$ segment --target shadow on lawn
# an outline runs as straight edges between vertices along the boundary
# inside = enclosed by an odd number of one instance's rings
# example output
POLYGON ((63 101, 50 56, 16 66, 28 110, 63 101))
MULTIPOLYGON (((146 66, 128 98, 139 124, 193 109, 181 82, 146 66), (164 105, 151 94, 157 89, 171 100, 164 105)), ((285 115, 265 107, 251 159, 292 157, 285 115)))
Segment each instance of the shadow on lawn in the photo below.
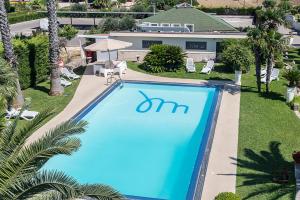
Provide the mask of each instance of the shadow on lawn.
POLYGON ((280 143, 273 141, 269 143, 269 151, 265 151, 255 152, 250 149, 245 149, 244 152, 245 159, 241 159, 231 158, 231 159, 236 161, 238 166, 243 169, 244 173, 239 173, 236 175, 244 178, 243 184, 236 187, 238 187, 259 185, 255 191, 252 191, 245 197, 242 199, 249 199, 260 195, 269 194, 272 196, 268 199, 274 200, 278 199, 283 196, 287 195, 294 199, 295 195, 295 190, 294 167, 293 162, 286 161, 279 149, 280 143))
POLYGON ((45 86, 38 85, 32 88, 35 90, 38 90, 47 94, 49 94, 50 90, 49 88, 45 86))
MULTIPOLYGON (((259 96, 264 98, 267 99, 276 100, 280 101, 285 102, 285 97, 280 93, 272 91, 269 92, 269 94, 266 94, 264 90, 264 87, 262 87, 262 91, 259 95, 259 96)), ((257 88, 256 87, 248 86, 242 86, 241 88, 241 92, 247 92, 256 93, 258 94, 257 88)))

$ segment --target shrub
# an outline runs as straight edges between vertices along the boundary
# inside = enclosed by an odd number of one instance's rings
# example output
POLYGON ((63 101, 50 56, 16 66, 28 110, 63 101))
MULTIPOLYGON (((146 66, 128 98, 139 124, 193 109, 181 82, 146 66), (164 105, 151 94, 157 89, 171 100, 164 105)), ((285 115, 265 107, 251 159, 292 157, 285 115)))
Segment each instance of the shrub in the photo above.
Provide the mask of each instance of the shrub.
POLYGON ((227 48, 223 51, 222 56, 222 60, 224 64, 232 69, 232 71, 237 70, 245 71, 249 71, 250 67, 254 62, 254 57, 251 50, 247 47, 243 45, 239 44, 234 44, 227 46, 227 48))
POLYGON ((38 36, 31 38, 28 42, 30 54, 29 58, 30 62, 30 66, 32 71, 32 85, 34 86, 38 83, 42 81, 46 80, 49 74, 49 66, 48 47, 49 43, 48 41, 48 37, 44 35, 38 35, 38 36))
MULTIPOLYGON (((18 65, 18 71, 20 84, 22 89, 26 89, 26 88, 30 87, 31 83, 31 69, 29 65, 29 53, 27 45, 24 41, 18 39, 14 39, 16 40, 13 40, 13 45, 17 61, 18 65)), ((2 45, 1 44, 0 51, 1 57, 4 57, 4 50, 2 45)))
POLYGON ((292 70, 287 70, 283 75, 284 78, 289 81, 288 85, 289 87, 293 87, 297 85, 300 80, 300 71, 297 69, 290 69, 292 70))
POLYGON ((87 8, 85 4, 84 4, 74 3, 76 4, 72 4, 70 8, 71 11, 87 11, 87 8))
POLYGON ((215 198, 215 200, 241 200, 241 198, 237 195, 231 192, 221 192, 223 193, 219 193, 215 198))
POLYGON ((10 24, 19 23, 19 22, 28 21, 36 19, 38 19, 46 17, 46 13, 29 12, 22 12, 20 13, 9 13, 8 16, 8 20, 10 24))
POLYGON ((117 31, 119 28, 119 21, 117 19, 109 17, 110 18, 106 18, 106 19, 103 23, 101 27, 101 29, 102 33, 106 33, 112 31, 117 31))
POLYGON ((134 19, 132 19, 134 18, 130 16, 126 16, 122 18, 119 22, 119 29, 122 30, 131 30, 135 28, 136 23, 134 19))
POLYGON ((68 39, 66 40, 70 40, 74 38, 78 32, 78 30, 74 27, 71 25, 65 25, 61 28, 59 28, 59 37, 62 37, 68 39))
POLYGON ((152 45, 150 48, 150 52, 145 56, 143 65, 142 65, 145 70, 156 73, 166 71, 175 71, 183 67, 184 65, 184 59, 185 55, 180 47, 176 46, 167 45, 161 44, 157 45, 152 45))

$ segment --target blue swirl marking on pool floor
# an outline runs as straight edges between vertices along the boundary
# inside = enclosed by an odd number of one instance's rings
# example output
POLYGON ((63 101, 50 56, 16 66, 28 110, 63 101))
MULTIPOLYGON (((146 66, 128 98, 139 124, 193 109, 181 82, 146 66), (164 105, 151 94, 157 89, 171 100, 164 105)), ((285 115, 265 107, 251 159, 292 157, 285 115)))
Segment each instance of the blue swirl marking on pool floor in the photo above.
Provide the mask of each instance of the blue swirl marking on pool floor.
POLYGON ((183 108, 184 110, 184 114, 187 114, 189 109, 189 106, 185 105, 178 104, 177 102, 173 101, 167 101, 161 98, 149 98, 144 92, 139 90, 139 93, 146 99, 143 101, 137 106, 136 111, 140 113, 145 113, 151 110, 153 105, 153 101, 156 100, 160 102, 157 107, 156 110, 156 112, 160 112, 162 108, 165 104, 172 104, 173 106, 172 113, 176 113, 177 109, 179 108, 183 108))

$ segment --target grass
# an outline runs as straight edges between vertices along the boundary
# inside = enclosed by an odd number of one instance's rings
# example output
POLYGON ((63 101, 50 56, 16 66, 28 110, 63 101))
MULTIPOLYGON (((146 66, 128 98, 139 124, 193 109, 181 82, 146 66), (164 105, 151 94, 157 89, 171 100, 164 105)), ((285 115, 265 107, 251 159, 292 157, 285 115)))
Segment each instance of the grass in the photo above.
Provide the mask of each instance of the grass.
MULTIPOLYGON (((136 71, 143 72, 141 73, 146 73, 154 75, 156 75, 164 77, 181 78, 196 79, 215 80, 232 80, 234 77, 234 75, 226 70, 224 66, 219 64, 216 64, 214 71, 207 75, 206 74, 194 73, 185 73, 187 72, 183 69, 180 70, 176 72, 163 72, 158 74, 156 73, 151 73, 147 72, 140 67, 140 66, 135 63, 131 62, 129 62, 128 65, 128 67, 136 71)), ((202 63, 197 63, 196 66, 196 71, 200 72, 204 64, 202 63)))
MULTIPOLYGON (((271 94, 267 96, 263 95, 257 93, 254 71, 253 67, 248 74, 243 74, 242 81, 239 130, 238 163, 237 192, 243 199, 260 200, 294 199, 295 184, 293 178, 293 164, 291 155, 294 150, 300 150, 300 121, 289 107, 286 105, 284 97, 286 82, 282 77, 279 81, 273 81, 271 84, 271 94), (291 178, 287 184, 282 184, 274 183, 274 179, 281 179, 282 175, 287 172, 291 178)), ((197 73, 185 73, 184 70, 177 72, 166 72, 155 75, 162 76, 185 78, 192 78, 209 80, 214 78, 221 79, 232 79, 234 76, 230 73, 221 73, 221 71, 226 71, 224 66, 220 65, 216 68, 217 72, 213 72, 209 75, 200 75, 199 73, 202 63, 197 66, 197 73)), ((129 63, 129 67, 135 71, 146 72, 133 63, 129 63)))
MULTIPOLYGON (((66 107, 73 97, 77 88, 79 84, 80 80, 73 80, 71 86, 65 88, 64 90, 64 94, 61 96, 49 96, 50 81, 46 81, 39 84, 35 87, 33 88, 29 88, 23 91, 24 95, 26 99, 29 99, 30 103, 29 108, 27 109, 40 112, 44 110, 49 109, 53 110, 53 114, 44 121, 43 122, 43 123, 39 125, 41 126, 51 119, 59 113, 66 107)), ((74 72, 81 75, 82 75, 84 69, 80 68, 76 71, 74 72)), ((26 121, 22 120, 21 125, 26 123, 26 121)))

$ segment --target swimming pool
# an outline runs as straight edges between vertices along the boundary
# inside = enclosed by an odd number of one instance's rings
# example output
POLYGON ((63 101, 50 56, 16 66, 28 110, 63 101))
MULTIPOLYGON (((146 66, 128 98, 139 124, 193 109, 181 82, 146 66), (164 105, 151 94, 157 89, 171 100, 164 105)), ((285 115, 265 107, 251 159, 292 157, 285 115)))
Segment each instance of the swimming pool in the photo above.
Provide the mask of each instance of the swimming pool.
POLYGON ((215 87, 208 87, 192 85, 135 82, 124 82, 121 87, 119 83, 115 84, 102 95, 101 95, 77 115, 75 116, 76 120, 85 120, 89 123, 86 133, 79 136, 82 142, 81 148, 71 156, 57 156, 47 162, 44 169, 53 169, 60 170, 75 178, 81 183, 103 183, 113 187, 129 197, 136 199, 165 199, 174 200, 193 199, 196 188, 200 186, 204 178, 200 174, 205 168, 209 143, 212 138, 213 122, 216 117, 219 94, 219 89, 215 87))

